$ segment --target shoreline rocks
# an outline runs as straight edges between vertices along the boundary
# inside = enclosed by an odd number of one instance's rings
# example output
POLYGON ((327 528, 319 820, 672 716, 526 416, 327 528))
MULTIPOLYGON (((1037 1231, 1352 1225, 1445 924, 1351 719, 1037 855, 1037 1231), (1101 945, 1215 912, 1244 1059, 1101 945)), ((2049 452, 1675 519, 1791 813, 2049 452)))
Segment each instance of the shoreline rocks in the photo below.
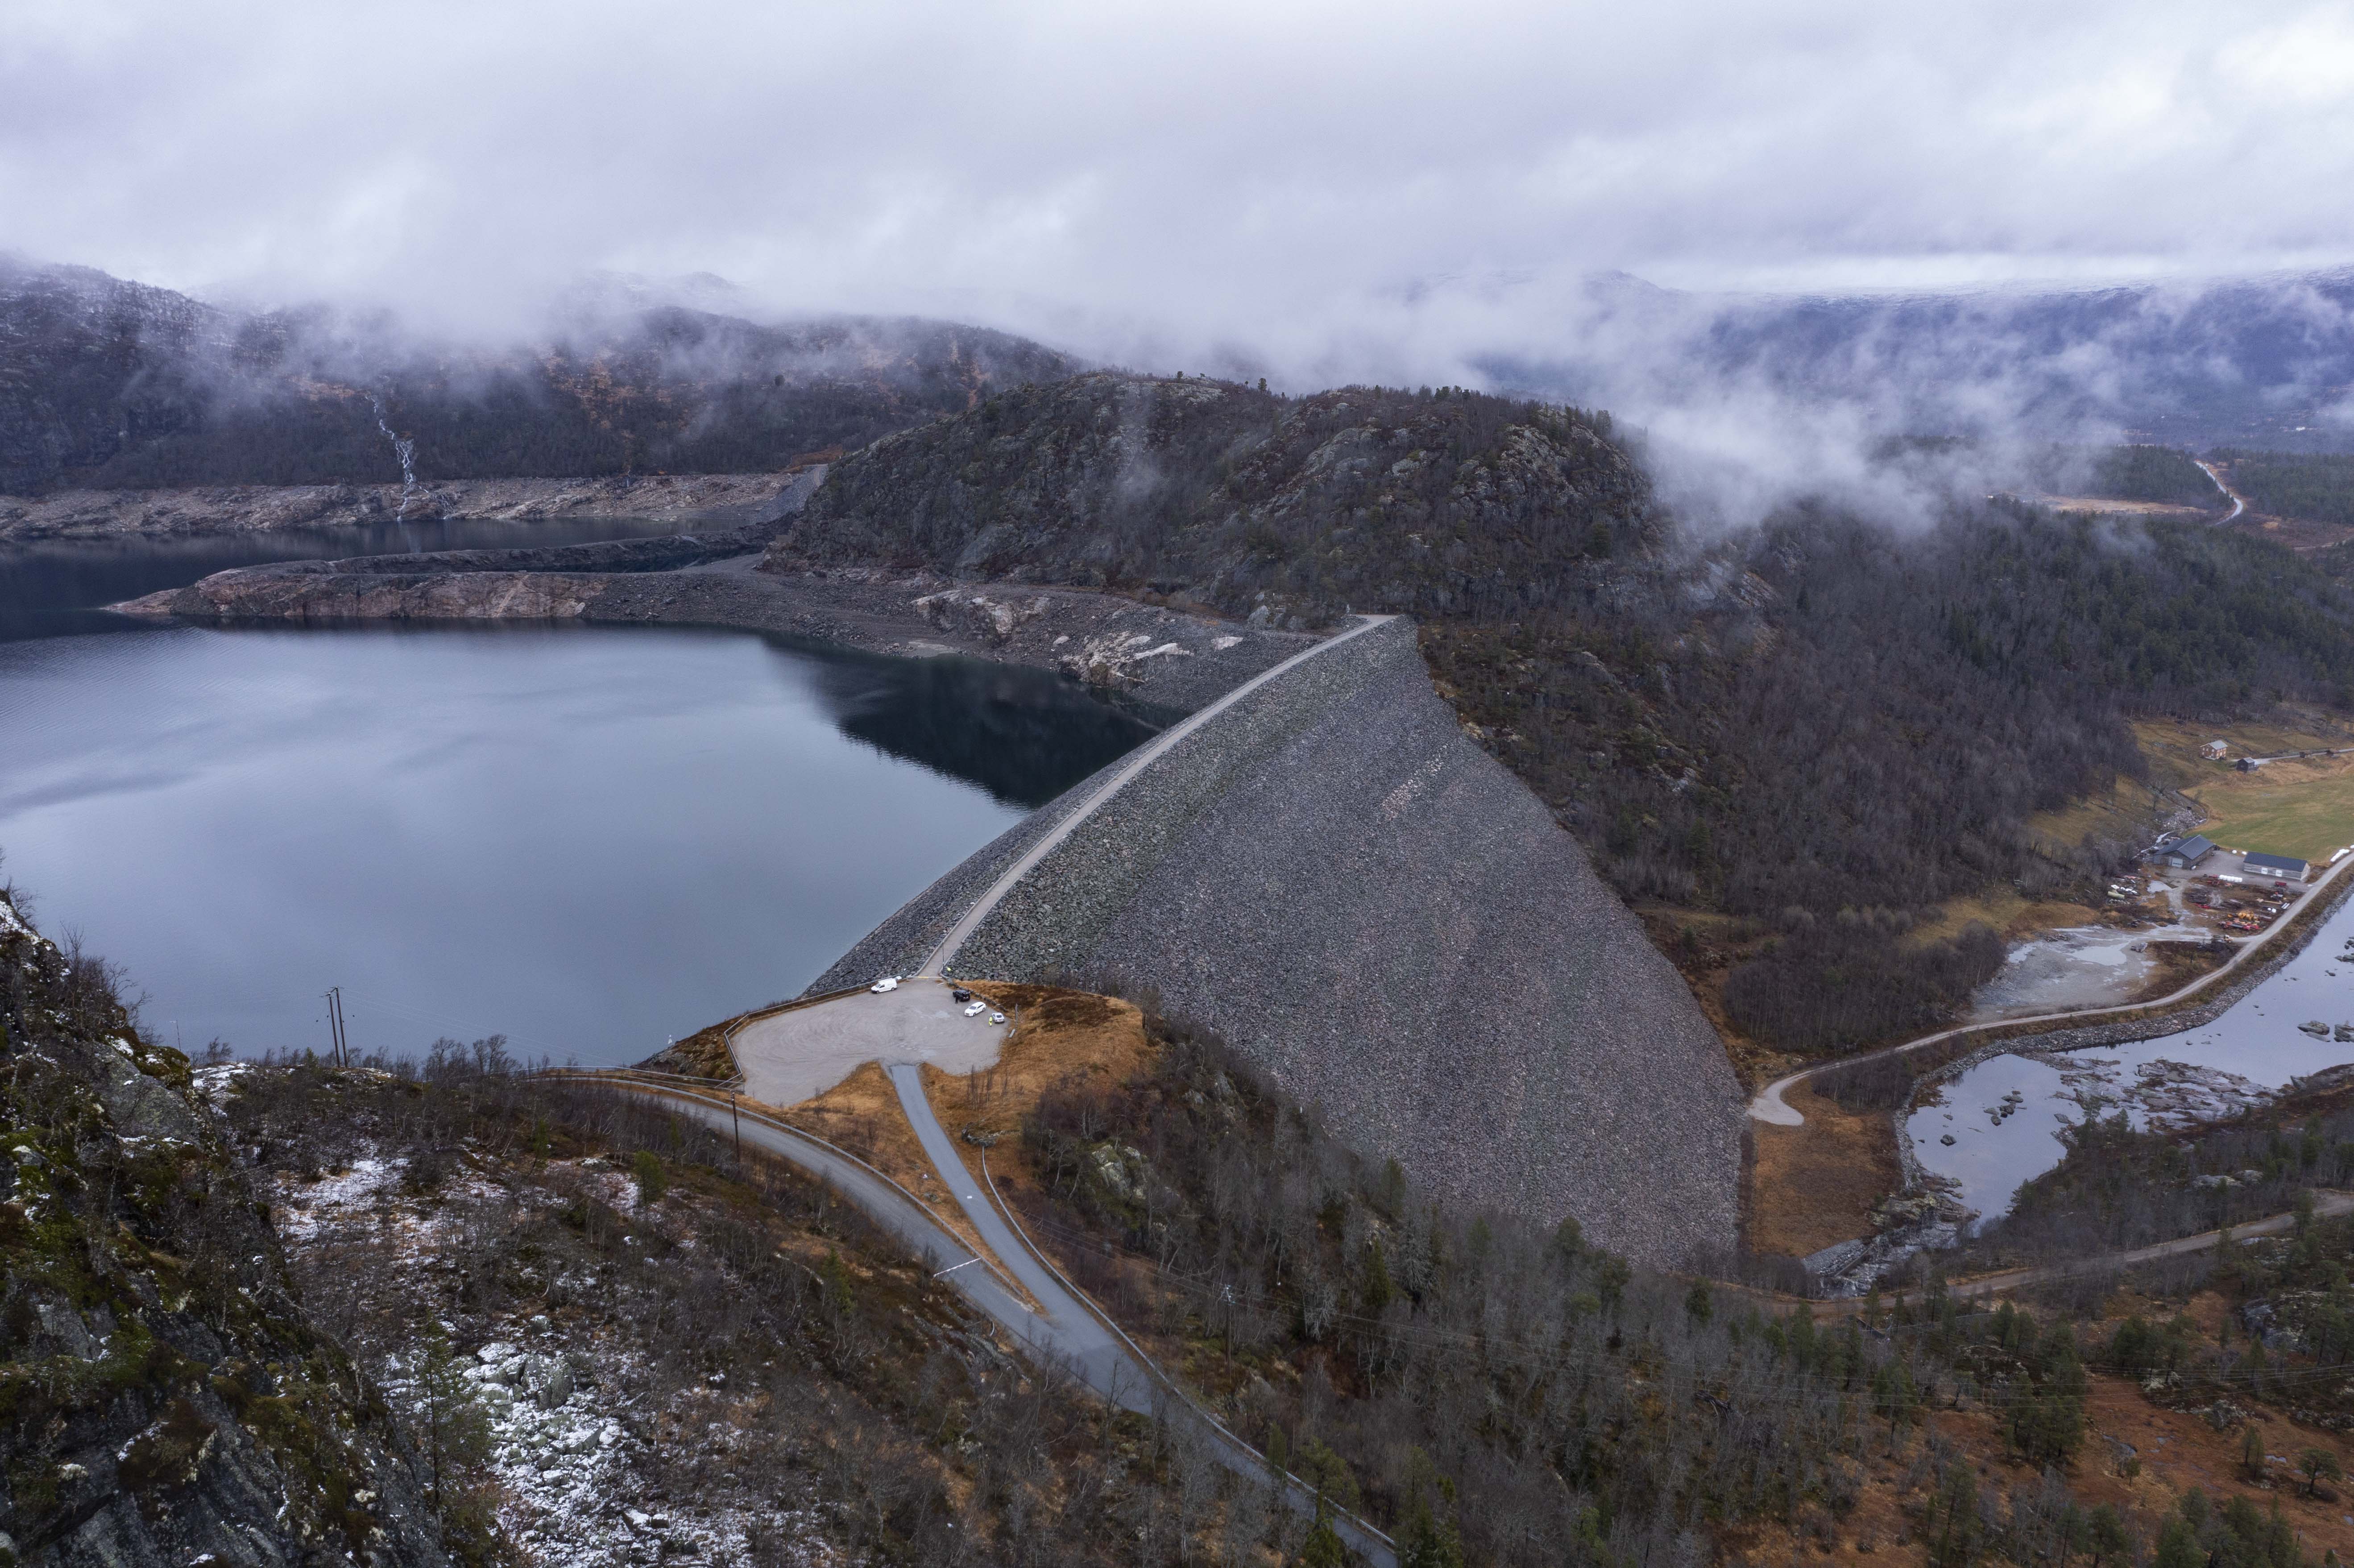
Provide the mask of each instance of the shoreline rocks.
POLYGON ((822 470, 723 475, 614 475, 597 478, 429 481, 404 496, 402 484, 238 485, 162 490, 65 491, 40 497, 0 496, 0 544, 136 535, 194 535, 388 523, 469 520, 525 521, 605 516, 710 519, 724 525, 748 523, 808 493, 822 470))

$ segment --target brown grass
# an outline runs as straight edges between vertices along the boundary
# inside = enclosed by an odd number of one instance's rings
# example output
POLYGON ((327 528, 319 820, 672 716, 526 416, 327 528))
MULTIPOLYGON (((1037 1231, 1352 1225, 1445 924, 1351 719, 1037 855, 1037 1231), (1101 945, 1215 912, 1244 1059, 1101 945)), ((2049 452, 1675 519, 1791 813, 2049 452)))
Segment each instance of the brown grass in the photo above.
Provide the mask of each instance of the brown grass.
MULTIPOLYGON (((2085 1440, 2065 1479, 2083 1506, 2112 1505, 2128 1518, 2162 1519, 2193 1485, 2203 1489, 2216 1507, 2232 1496, 2245 1496, 2267 1511, 2276 1500, 2312 1559, 2335 1549, 2342 1562, 2354 1548, 2354 1527, 2345 1523, 2344 1482, 2338 1501, 2309 1499, 2284 1466, 2269 1467, 2281 1483, 2268 1488, 2243 1481, 2237 1464, 2241 1428, 2218 1432, 2199 1414, 2172 1412, 2150 1403, 2129 1380, 2095 1374, 2090 1378, 2085 1440), (2130 1445, 2131 1461, 2109 1439, 2130 1445)), ((1899 1564, 1918 1562, 1919 1545, 1898 1549, 1899 1534, 1914 1532, 1924 1495, 1903 1489, 1905 1463, 1877 1457, 1863 1466, 1857 1508, 1833 1526, 1829 1555, 1850 1561, 1864 1556, 1899 1564)), ((1994 1413, 1982 1406, 1965 1411, 1940 1411, 1928 1418, 1934 1429, 1989 1480, 2006 1489, 2035 1484, 2031 1468, 2009 1456, 1994 1413)), ((2264 1422, 2267 1449, 2292 1458, 2307 1446, 2327 1447, 2354 1472, 2354 1444, 2338 1434, 2294 1426, 2284 1418, 2264 1422)))
POLYGON ((2025 824, 2032 841, 2055 848, 2078 848, 2088 835, 2109 840, 2147 841, 2160 820, 2170 814, 2174 806, 2154 798, 2151 787, 2123 778, 2115 779, 2107 791, 2078 800, 2056 810, 2036 813, 2025 824))
POLYGON ((1802 1256, 1840 1241, 1869 1235, 1873 1230, 1872 1205, 1897 1190, 1902 1173, 1892 1121, 1886 1112, 1850 1112, 1800 1084, 1786 1093, 1785 1101, 1807 1119, 1797 1128, 1753 1123, 1755 1155, 1747 1195, 1748 1246, 1756 1253, 1802 1256))
POLYGON ((2196 942, 2151 942, 2146 951, 2152 966, 2150 976, 2130 1001, 2137 1002, 2155 1001, 2223 966, 2234 949, 2196 942))
POLYGON ((709 1026, 677 1041, 639 1065, 641 1069, 722 1081, 734 1077, 738 1070, 726 1039, 726 1030, 735 1020, 709 1026))
POLYGON ((923 1202, 938 1223, 976 1252, 995 1258, 946 1189, 923 1150, 899 1104, 897 1094, 880 1065, 869 1061, 823 1094, 790 1107, 763 1107, 782 1120, 840 1147, 874 1166, 923 1202))
POLYGON ((1001 1183, 1034 1178, 1019 1139, 1022 1122, 1045 1089, 1073 1075, 1091 1077, 1109 1086, 1122 1083, 1145 1069, 1152 1057, 1140 1009, 1128 1001, 1089 993, 1009 982, 971 981, 967 986, 1019 1022, 994 1067, 969 1075, 946 1073, 927 1065, 922 1079, 936 1114, 956 1141, 970 1172, 981 1173, 984 1146, 964 1137, 968 1131, 996 1141, 986 1149, 989 1172, 1001 1183))
MULTIPOLYGON (((2093 1372, 2088 1379, 2085 1439, 2065 1478, 2073 1495, 2086 1507, 2111 1504, 2131 1520, 2137 1512, 2154 1527, 2192 1486, 2206 1491, 2214 1506, 2242 1495, 2267 1511, 2275 1502, 2301 1535, 2309 1561, 2333 1549, 2341 1561, 2354 1560, 2354 1523, 2348 1522, 2349 1481, 2325 1488, 2322 1499, 2308 1499, 2287 1464, 2268 1466, 2274 1485, 2244 1480, 2238 1463, 2243 1427, 2216 1431, 2201 1411, 2177 1412, 2152 1403, 2130 1379, 2093 1372), (2111 1439, 2131 1446, 2131 1456, 2115 1446, 2111 1439)), ((1904 1488, 1907 1460, 1884 1457, 1874 1441, 1872 1457, 1860 1467, 1858 1506, 1842 1520, 1821 1519, 1830 1538, 1806 1555, 1905 1564, 1918 1561, 1917 1522, 1925 1492, 1904 1488)), ((1935 1410, 1926 1424, 1988 1481, 2007 1489, 2034 1483, 2033 1468, 2009 1456, 1996 1413, 1980 1403, 1966 1410, 1935 1410)), ((2159 1321, 2185 1309, 2211 1340, 2229 1307, 2210 1291, 2188 1302, 2153 1302, 2122 1293, 2109 1304, 2108 1321, 2079 1331, 2079 1345, 2092 1357, 2128 1311, 2159 1321)), ((2354 1476, 2354 1436, 2296 1424, 2276 1410, 2260 1409, 2255 1422, 2264 1432, 2267 1453, 2295 1457, 2308 1446, 2328 1448, 2354 1476)), ((1753 1522, 1723 1533, 1720 1545, 1790 1551, 1787 1527, 1753 1522)), ((1847 1315, 1856 1302, 1812 1303, 1818 1320, 1847 1315)))
POLYGON ((2316 520, 2250 513, 2230 524, 2234 530, 2275 543, 2300 553, 2317 551, 2354 538, 2354 528, 2316 520))

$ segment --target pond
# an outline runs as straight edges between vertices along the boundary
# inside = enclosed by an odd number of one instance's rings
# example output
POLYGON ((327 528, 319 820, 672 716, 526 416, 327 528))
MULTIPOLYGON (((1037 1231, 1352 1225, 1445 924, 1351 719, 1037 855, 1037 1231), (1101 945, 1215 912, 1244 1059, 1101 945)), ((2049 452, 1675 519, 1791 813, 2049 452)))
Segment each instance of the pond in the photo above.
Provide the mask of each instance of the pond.
MULTIPOLYGON (((1024 814, 1143 739, 1149 728, 1050 674, 960 659, 889 660, 713 630, 568 625, 305 628, 146 625, 98 615, 75 630, 0 641, 0 874, 33 894, 43 928, 127 968, 155 1036, 195 1052, 217 1036, 243 1054, 327 1045, 322 993, 337 985, 356 1049, 417 1054, 437 1037, 505 1034, 517 1054, 592 1065, 627 1063, 728 1013, 795 993, 896 906, 1024 814)), ((0 582, 108 581, 107 599, 192 579, 188 553, 107 544, 105 559, 75 563, 61 546, 0 582)), ((6 607, 18 625, 58 615, 64 594, 6 607)), ((533 524, 530 543, 575 542, 533 524)), ((345 529, 328 554, 357 554, 345 529)))
POLYGON ((2343 957, 2354 934, 2354 900, 2335 910, 2300 953, 2207 1026, 2121 1046, 2039 1055, 1999 1055, 1969 1068, 1909 1113, 1905 1124, 1923 1168, 1955 1182, 1958 1198, 1988 1221, 2005 1213, 2020 1184, 2055 1165, 2065 1152, 2059 1135, 2088 1116, 2125 1113, 2137 1128, 2184 1126, 2224 1117, 2269 1099, 2294 1079, 2354 1062, 2354 959, 2343 957), (2319 1038, 2301 1026, 2326 1025, 2319 1038))

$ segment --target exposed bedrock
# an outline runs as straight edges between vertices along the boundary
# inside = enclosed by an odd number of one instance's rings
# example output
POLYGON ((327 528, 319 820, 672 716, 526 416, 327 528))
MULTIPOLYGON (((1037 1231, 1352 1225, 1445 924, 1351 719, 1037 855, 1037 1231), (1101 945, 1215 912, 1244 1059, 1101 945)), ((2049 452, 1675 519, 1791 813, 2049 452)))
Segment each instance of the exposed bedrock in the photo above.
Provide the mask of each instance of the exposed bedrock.
MULTIPOLYGON (((952 973, 1036 980, 1060 969, 1154 984, 1169 1008, 1208 1022, 1368 1154, 1394 1156, 1422 1181, 1451 1198, 1553 1218, 1573 1213, 1603 1244, 1657 1265, 1692 1261, 1734 1245, 1742 1097, 1720 1043, 1681 980, 1539 800, 1463 734, 1428 682, 1411 622, 1401 620, 1304 663, 1216 717, 1112 799, 1019 883, 953 959, 952 973)), ((863 941, 814 990, 914 968, 971 899, 1093 787, 1085 783, 981 852, 863 941)))
POLYGON ((470 551, 290 563, 225 570, 186 588, 165 590, 112 607, 126 613, 220 621, 264 619, 305 621, 545 620, 729 627, 905 656, 961 654, 1058 671, 1094 689, 1152 711, 1190 712, 1315 641, 1089 590, 1020 588, 857 569, 778 575, 754 569, 766 525, 722 533, 523 550, 470 551))
POLYGON ((0 496, 0 542, 134 535, 207 535, 407 521, 459 520, 530 521, 600 516, 695 518, 726 524, 766 520, 803 499, 823 471, 816 467, 793 472, 717 475, 619 475, 598 478, 428 481, 405 496, 402 484, 228 485, 154 490, 68 491, 39 498, 0 496))

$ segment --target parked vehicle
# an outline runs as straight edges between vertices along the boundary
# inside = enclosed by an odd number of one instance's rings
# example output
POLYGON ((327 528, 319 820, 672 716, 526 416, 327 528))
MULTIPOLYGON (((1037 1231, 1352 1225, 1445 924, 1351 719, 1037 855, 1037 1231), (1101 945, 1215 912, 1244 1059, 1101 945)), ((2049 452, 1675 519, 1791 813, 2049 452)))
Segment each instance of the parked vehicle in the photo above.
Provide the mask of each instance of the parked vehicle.
POLYGON ((898 977, 884 977, 876 981, 869 988, 872 992, 879 994, 891 992, 896 990, 900 982, 898 977))

